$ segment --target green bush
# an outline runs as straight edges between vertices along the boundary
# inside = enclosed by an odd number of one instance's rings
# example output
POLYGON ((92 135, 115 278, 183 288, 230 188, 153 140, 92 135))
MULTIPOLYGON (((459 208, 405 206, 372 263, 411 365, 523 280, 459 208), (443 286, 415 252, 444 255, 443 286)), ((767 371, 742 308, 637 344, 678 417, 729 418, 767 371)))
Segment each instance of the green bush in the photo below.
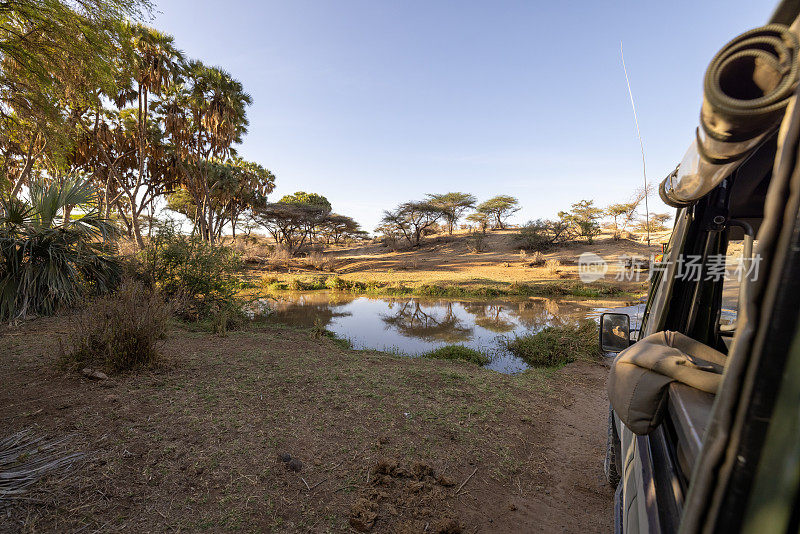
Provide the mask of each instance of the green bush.
POLYGON ((422 354, 422 357, 435 359, 454 360, 459 360, 477 364, 482 366, 491 362, 490 358, 481 352, 462 345, 447 345, 422 354))
POLYGON ((518 336, 506 343, 507 349, 530 365, 547 367, 561 365, 578 360, 589 360, 596 359, 600 354, 598 335, 598 326, 594 321, 586 320, 575 324, 571 324, 546 327, 539 332, 522 336, 518 336))
POLYGON ((521 227, 516 237, 516 241, 519 246, 524 249, 534 251, 546 251, 560 244, 570 241, 573 237, 569 224, 563 220, 547 220, 539 219, 534 221, 530 221, 521 227))
POLYGON ((325 285, 328 289, 335 290, 345 290, 350 289, 350 284, 345 280, 337 276, 332 276, 326 279, 325 285))
POLYGON ((121 267, 115 255, 116 250, 109 238, 116 236, 116 231, 110 223, 101 217, 97 208, 97 192, 88 178, 68 177, 61 182, 48 182, 41 179, 33 179, 29 185, 29 201, 13 198, 0 198, 0 321, 23 319, 30 316, 53 314, 60 308, 74 305, 88 295, 99 295, 114 289, 120 281, 121 267), (82 206, 83 214, 71 216, 67 207, 82 206))
POLYGON ((98 366, 109 372, 118 372, 151 365, 158 356, 158 345, 165 336, 173 308, 156 290, 147 287, 139 281, 125 280, 115 293, 92 300, 74 317, 68 344, 68 352, 61 352, 61 366, 74 370, 88 366, 98 366))
POLYGON ((241 284, 236 274, 241 266, 239 259, 232 248, 206 242, 196 237, 180 234, 172 227, 166 226, 159 229, 141 254, 141 268, 146 280, 152 283, 169 299, 174 299, 178 304, 177 313, 184 319, 199 320, 213 317, 221 313, 229 314, 242 307, 237 297, 241 284))

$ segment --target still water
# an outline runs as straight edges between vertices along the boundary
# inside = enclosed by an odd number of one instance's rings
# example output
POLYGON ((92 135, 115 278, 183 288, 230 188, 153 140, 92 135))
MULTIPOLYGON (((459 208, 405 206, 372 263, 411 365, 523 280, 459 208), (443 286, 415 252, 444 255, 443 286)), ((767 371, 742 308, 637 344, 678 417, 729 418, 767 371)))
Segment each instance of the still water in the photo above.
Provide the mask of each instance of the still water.
MULTIPOLYGON (((590 302, 580 302, 538 298, 512 298, 484 300, 357 296, 344 292, 294 292, 274 296, 269 305, 272 310, 268 320, 293 326, 309 328, 318 324, 335 333, 338 337, 349 340, 355 349, 373 349, 397 352, 410 355, 418 355, 448 344, 461 344, 483 352, 493 359, 486 367, 503 373, 514 373, 526 369, 527 365, 504 348, 504 339, 535 332, 546 326, 588 318, 596 319, 603 310, 625 306, 624 302, 602 302, 609 307, 600 307, 590 302)), ((640 307, 618 310, 634 315, 640 307)))

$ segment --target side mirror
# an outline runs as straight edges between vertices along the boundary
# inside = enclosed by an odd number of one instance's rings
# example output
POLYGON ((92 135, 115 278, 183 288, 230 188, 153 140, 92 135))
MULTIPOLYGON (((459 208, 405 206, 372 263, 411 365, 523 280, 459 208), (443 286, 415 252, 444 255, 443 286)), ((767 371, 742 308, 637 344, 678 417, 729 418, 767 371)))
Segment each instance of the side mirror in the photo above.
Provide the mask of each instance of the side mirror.
POLYGON ((603 352, 620 352, 630 345, 630 316, 622 313, 603 313, 600 317, 600 347, 603 352))

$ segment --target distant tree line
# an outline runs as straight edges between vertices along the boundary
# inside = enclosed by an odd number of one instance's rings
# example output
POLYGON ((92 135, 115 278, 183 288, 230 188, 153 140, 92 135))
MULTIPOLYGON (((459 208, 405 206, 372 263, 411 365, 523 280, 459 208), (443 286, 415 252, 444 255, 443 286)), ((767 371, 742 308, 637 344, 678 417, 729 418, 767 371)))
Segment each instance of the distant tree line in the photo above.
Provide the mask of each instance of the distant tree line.
POLYGON ((257 208, 254 213, 255 221, 265 227, 276 243, 283 246, 292 254, 304 246, 316 243, 337 244, 344 239, 353 239, 366 237, 367 233, 361 229, 359 224, 349 217, 332 212, 332 206, 326 197, 315 193, 298 192, 285 196, 275 203, 268 203, 257 208))
POLYGON ((429 194, 424 200, 404 202, 392 210, 384 211, 381 223, 374 231, 389 238, 405 240, 410 246, 419 246, 423 237, 431 232, 442 222, 448 234, 452 235, 458 221, 463 218, 476 225, 484 232, 490 227, 504 230, 508 218, 520 209, 518 199, 507 195, 498 195, 478 205, 476 196, 458 191, 442 194, 429 194), (470 210, 474 212, 466 215, 470 210))
POLYGON ((539 219, 530 221, 520 228, 517 241, 523 248, 542 251, 567 242, 582 240, 590 244, 601 231, 601 221, 606 218, 609 222, 605 226, 611 230, 614 239, 621 239, 629 227, 642 231, 658 232, 666 230, 666 223, 671 219, 671 215, 666 213, 650 213, 648 218, 643 218, 640 213, 641 204, 650 192, 643 189, 637 191, 628 202, 611 204, 604 209, 595 206, 593 200, 581 200, 573 204, 569 210, 559 212, 557 219, 539 219))

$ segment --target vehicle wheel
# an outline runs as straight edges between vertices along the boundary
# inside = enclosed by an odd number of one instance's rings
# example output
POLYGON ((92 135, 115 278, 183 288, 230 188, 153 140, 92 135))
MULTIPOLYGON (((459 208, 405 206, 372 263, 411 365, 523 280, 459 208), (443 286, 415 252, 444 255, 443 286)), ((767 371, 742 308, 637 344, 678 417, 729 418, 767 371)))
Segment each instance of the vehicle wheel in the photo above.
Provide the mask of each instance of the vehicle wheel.
POLYGON ((613 423, 613 414, 609 408, 608 432, 607 439, 606 454, 604 464, 604 470, 607 481, 614 490, 620 481, 620 473, 618 468, 620 459, 617 458, 619 449, 618 445, 619 439, 617 435, 616 429, 613 423))

